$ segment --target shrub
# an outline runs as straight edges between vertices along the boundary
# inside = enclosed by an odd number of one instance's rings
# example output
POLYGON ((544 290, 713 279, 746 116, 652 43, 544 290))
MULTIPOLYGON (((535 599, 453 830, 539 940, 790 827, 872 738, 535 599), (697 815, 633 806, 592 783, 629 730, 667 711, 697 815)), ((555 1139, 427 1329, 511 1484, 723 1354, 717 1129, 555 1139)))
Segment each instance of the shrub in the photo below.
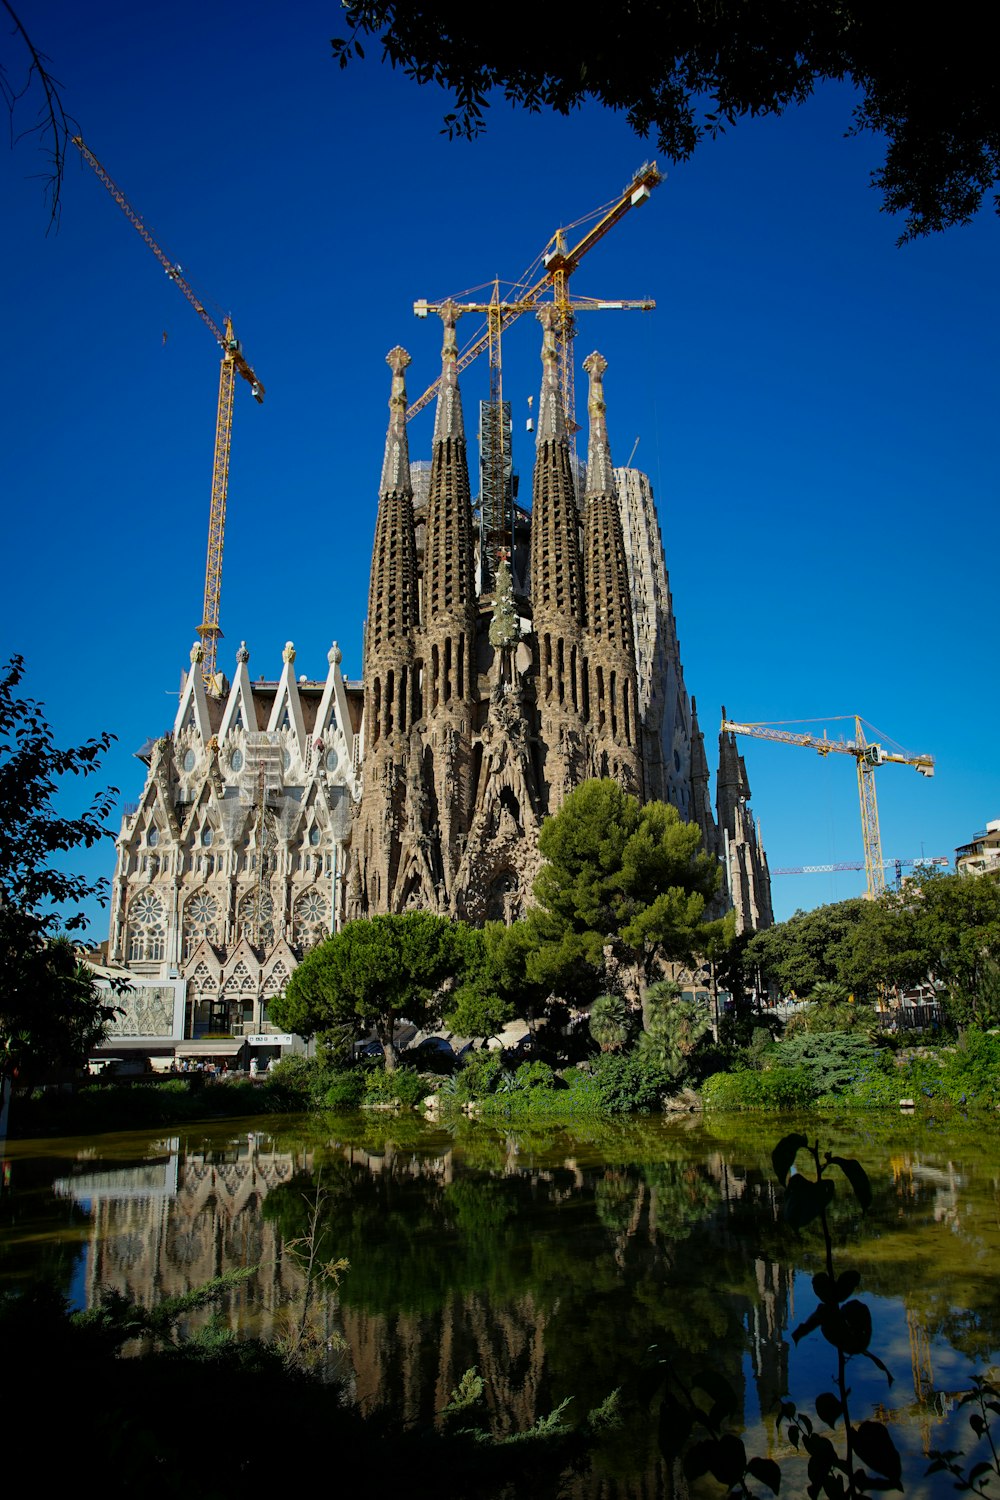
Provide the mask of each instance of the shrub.
POLYGON ((361 1104, 365 1091, 365 1075, 360 1068, 336 1072, 324 1093, 322 1103, 325 1108, 331 1110, 353 1110, 361 1104))
POLYGON ((603 1054, 590 1064, 590 1073, 595 1080, 599 1099, 604 1110, 609 1113, 648 1112, 657 1108, 663 1094, 670 1091, 674 1085, 670 1074, 654 1059, 636 1050, 624 1055, 603 1054))
POLYGON ((515 1070, 513 1079, 514 1089, 521 1091, 540 1089, 551 1089, 555 1086, 556 1076, 551 1067, 544 1062, 537 1060, 525 1063, 515 1070))
POLYGON ((427 1084, 413 1068, 399 1067, 391 1071, 377 1068, 363 1072, 363 1102, 369 1104, 390 1104, 395 1103, 412 1108, 432 1091, 431 1085, 427 1084))
POLYGON ((752 1110, 784 1110, 801 1108, 813 1103, 819 1091, 804 1068, 775 1068, 765 1072, 746 1070, 716 1074, 707 1080, 702 1089, 702 1100, 706 1109, 752 1110))
POLYGON ((884 1056, 889 1068, 893 1066, 889 1054, 879 1054, 866 1036, 857 1031, 806 1031, 787 1036, 774 1052, 782 1069, 801 1069, 808 1075, 816 1094, 837 1094, 850 1089, 863 1073, 882 1067, 880 1056, 884 1056))
POLYGON ((467 1054, 458 1073, 454 1077, 453 1097, 463 1102, 485 1098, 495 1093, 501 1085, 505 1072, 502 1056, 498 1051, 483 1050, 467 1054))

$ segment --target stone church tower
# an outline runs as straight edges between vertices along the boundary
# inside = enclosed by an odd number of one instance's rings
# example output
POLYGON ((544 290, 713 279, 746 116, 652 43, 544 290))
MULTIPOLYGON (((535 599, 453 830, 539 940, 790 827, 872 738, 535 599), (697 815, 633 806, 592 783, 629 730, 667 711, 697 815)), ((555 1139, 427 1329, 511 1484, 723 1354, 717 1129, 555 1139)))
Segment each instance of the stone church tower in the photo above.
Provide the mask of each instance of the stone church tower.
POLYGON ((442 368, 429 469, 421 465, 420 503, 415 507, 407 443, 404 350, 391 351, 390 416, 375 532, 364 665, 364 717, 359 741, 362 794, 355 818, 347 892, 349 918, 420 907, 473 920, 514 919, 525 912, 539 864, 537 841, 541 824, 585 778, 608 775, 638 797, 664 796, 701 825, 705 847, 726 864, 728 891, 746 926, 768 919, 767 867, 746 810, 746 779, 732 786, 726 746, 717 820, 712 810, 703 741, 684 685, 660 534, 648 479, 612 466, 604 393, 605 359, 595 352, 583 363, 589 378, 589 442, 585 481, 579 482, 559 386, 553 309, 542 307, 542 370, 531 512, 516 507, 510 537, 498 548, 494 581, 479 555, 483 535, 475 524, 460 390, 456 328, 462 309, 450 301, 439 309, 443 325, 442 368))
POLYGON ((305 951, 351 918, 418 907, 480 922, 521 917, 530 902, 542 823, 585 778, 609 775, 637 797, 668 800, 701 829, 704 848, 719 859, 726 880, 720 903, 735 908, 738 931, 768 925, 772 920, 767 856, 750 812, 748 776, 732 735, 722 734, 715 809, 704 740, 684 679, 661 536, 649 480, 635 470, 612 468, 604 394, 605 359, 595 352, 583 363, 589 378, 588 465, 577 466, 560 393, 552 308, 540 309, 542 374, 530 512, 510 500, 502 535, 476 525, 458 373, 457 304, 443 305, 442 371, 430 462, 411 466, 406 425, 408 353, 392 349, 389 416, 376 519, 361 683, 344 681, 335 645, 325 680, 297 676, 290 642, 278 677, 250 679, 246 646, 237 652, 234 680, 206 692, 199 647, 194 648, 171 731, 139 752, 148 770, 141 798, 124 813, 113 886, 109 962, 132 971, 136 985, 117 1033, 170 1039, 224 1030, 235 1038, 267 1030, 267 1007, 305 951))

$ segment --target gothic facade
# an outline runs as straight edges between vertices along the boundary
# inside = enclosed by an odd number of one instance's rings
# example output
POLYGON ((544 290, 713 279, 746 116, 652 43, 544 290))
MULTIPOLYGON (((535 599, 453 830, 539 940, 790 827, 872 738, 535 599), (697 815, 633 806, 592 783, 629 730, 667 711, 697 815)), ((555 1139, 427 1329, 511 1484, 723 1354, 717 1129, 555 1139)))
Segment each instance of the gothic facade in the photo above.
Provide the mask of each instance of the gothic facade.
POLYGON ((477 922, 523 915, 538 867, 537 838, 544 817, 557 811, 569 791, 591 776, 611 777, 640 798, 663 798, 701 826, 705 847, 724 864, 726 904, 735 906, 740 931, 770 922, 769 874, 758 831, 750 817, 745 769, 728 737, 721 737, 717 806, 711 806, 703 741, 684 681, 665 560, 651 488, 645 474, 612 467, 604 394, 605 359, 596 353, 587 358, 589 435, 586 470, 576 463, 559 385, 553 309, 543 307, 542 377, 530 513, 511 505, 508 529, 487 552, 487 532, 475 524, 464 421, 458 381, 457 305, 440 308, 444 331, 442 368, 430 464, 410 465, 406 425, 408 353, 397 347, 386 357, 392 371, 390 410, 371 567, 359 763, 362 790, 351 847, 346 909, 350 918, 422 907, 477 922))
POLYGON ((390 410, 372 555, 362 682, 345 681, 335 644, 325 680, 297 679, 290 642, 278 678, 251 680, 245 644, 238 652, 233 680, 204 688, 200 646, 193 648, 172 731, 139 752, 148 770, 141 798, 124 816, 113 885, 109 964, 135 975, 135 991, 113 1028, 118 1035, 244 1034, 267 1030, 267 1007, 305 951, 350 918, 419 907, 475 921, 517 919, 530 903, 541 824, 585 778, 610 776, 641 799, 662 798, 700 826, 705 848, 719 858, 726 876, 722 904, 735 907, 739 931, 771 922, 768 864, 752 817, 745 767, 731 735, 722 735, 714 810, 704 741, 685 682, 652 486, 644 474, 612 466, 604 395, 605 359, 596 353, 587 358, 589 437, 586 467, 576 461, 559 384, 553 311, 543 307, 542 369, 531 510, 509 504, 505 529, 491 536, 474 509, 458 370, 457 305, 443 305, 442 373, 430 463, 409 464, 405 350, 391 350, 390 410))
MULTIPOLYGON (((183 1036, 215 1031, 237 1035, 265 1029, 267 1001, 282 988, 302 953, 335 930, 354 803, 360 790, 355 767, 355 737, 361 697, 341 676, 339 648, 330 649, 328 675, 322 682, 295 678, 295 647, 287 643, 278 679, 250 679, 245 643, 238 652, 234 679, 219 696, 205 692, 199 646, 193 648, 172 731, 139 751, 148 769, 142 796, 123 818, 113 885, 108 963, 132 971, 140 999, 180 988, 186 1004, 183 1036)), ((178 1028, 163 1003, 163 1027, 153 1027, 127 1005, 112 1033, 175 1036, 178 1028)))

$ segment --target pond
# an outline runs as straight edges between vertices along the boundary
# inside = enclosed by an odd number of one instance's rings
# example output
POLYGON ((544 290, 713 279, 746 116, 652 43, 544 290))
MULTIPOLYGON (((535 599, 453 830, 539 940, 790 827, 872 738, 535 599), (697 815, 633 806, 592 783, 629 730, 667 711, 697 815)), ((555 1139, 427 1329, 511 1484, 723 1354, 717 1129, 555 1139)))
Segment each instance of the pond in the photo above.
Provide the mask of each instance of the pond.
POLYGON ((117 1135, 8 1145, 0 1224, 0 1288, 22 1287, 37 1276, 54 1280, 78 1308, 90 1305, 103 1285, 129 1293, 143 1303, 199 1285, 228 1267, 256 1268, 227 1304, 226 1316, 240 1333, 303 1339, 316 1369, 369 1415, 383 1411, 429 1425, 470 1366, 484 1377, 491 1420, 499 1432, 524 1429, 567 1397, 584 1414, 616 1387, 626 1393, 627 1426, 601 1459, 603 1472, 574 1480, 574 1495, 673 1494, 647 1410, 633 1404, 641 1364, 661 1358, 682 1382, 708 1367, 724 1375, 736 1391, 748 1449, 779 1459, 788 1476, 782 1493, 797 1493, 793 1454, 770 1419, 788 1391, 805 1407, 831 1385, 836 1356, 816 1332, 794 1346, 791 1332, 816 1306, 810 1279, 824 1264, 820 1234, 786 1227, 770 1160, 771 1146, 790 1129, 802 1129, 830 1150, 860 1158, 872 1181, 875 1203, 863 1216, 844 1184, 833 1205, 837 1270, 856 1269, 876 1324, 872 1347, 896 1377, 891 1389, 875 1366, 858 1359, 850 1368, 855 1412, 890 1422, 904 1458, 908 1496, 953 1493, 950 1478, 923 1479, 928 1447, 971 1445, 955 1399, 1000 1351, 1000 1156, 995 1128, 922 1119, 806 1120, 737 1115, 675 1121, 659 1118, 510 1132, 482 1121, 433 1126, 413 1116, 357 1115, 205 1126, 168 1136, 117 1135), (316 1262, 348 1261, 338 1280, 314 1281, 306 1298, 309 1251, 316 1262))

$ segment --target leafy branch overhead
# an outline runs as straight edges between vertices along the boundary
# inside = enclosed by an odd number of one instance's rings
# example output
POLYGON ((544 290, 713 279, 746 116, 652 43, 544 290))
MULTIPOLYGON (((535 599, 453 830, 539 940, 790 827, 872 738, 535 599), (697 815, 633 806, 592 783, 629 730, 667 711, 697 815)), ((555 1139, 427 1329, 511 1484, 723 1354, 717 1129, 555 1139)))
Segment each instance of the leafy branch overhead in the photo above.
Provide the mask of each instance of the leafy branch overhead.
POLYGON ((503 26, 488 12, 451 0, 413 6, 390 0, 359 0, 342 8, 347 34, 331 41, 340 66, 362 53, 361 36, 378 39, 384 59, 420 84, 435 83, 451 92, 455 108, 445 116, 445 129, 453 136, 472 138, 484 128, 486 110, 494 91, 534 114, 546 108, 565 114, 590 99, 622 113, 639 136, 655 136, 659 150, 674 162, 688 159, 699 142, 750 116, 777 115, 808 98, 818 83, 846 80, 855 86, 857 101, 845 121, 848 134, 869 130, 885 138, 885 160, 872 176, 887 211, 906 215, 904 239, 968 222, 1000 178, 1000 103, 993 50, 988 44, 986 13, 969 5, 901 14, 894 8, 852 3, 831 5, 818 0, 772 0, 751 6, 730 0, 711 5, 643 0, 601 10, 599 24, 571 26, 558 8, 514 4, 504 10, 503 26))

